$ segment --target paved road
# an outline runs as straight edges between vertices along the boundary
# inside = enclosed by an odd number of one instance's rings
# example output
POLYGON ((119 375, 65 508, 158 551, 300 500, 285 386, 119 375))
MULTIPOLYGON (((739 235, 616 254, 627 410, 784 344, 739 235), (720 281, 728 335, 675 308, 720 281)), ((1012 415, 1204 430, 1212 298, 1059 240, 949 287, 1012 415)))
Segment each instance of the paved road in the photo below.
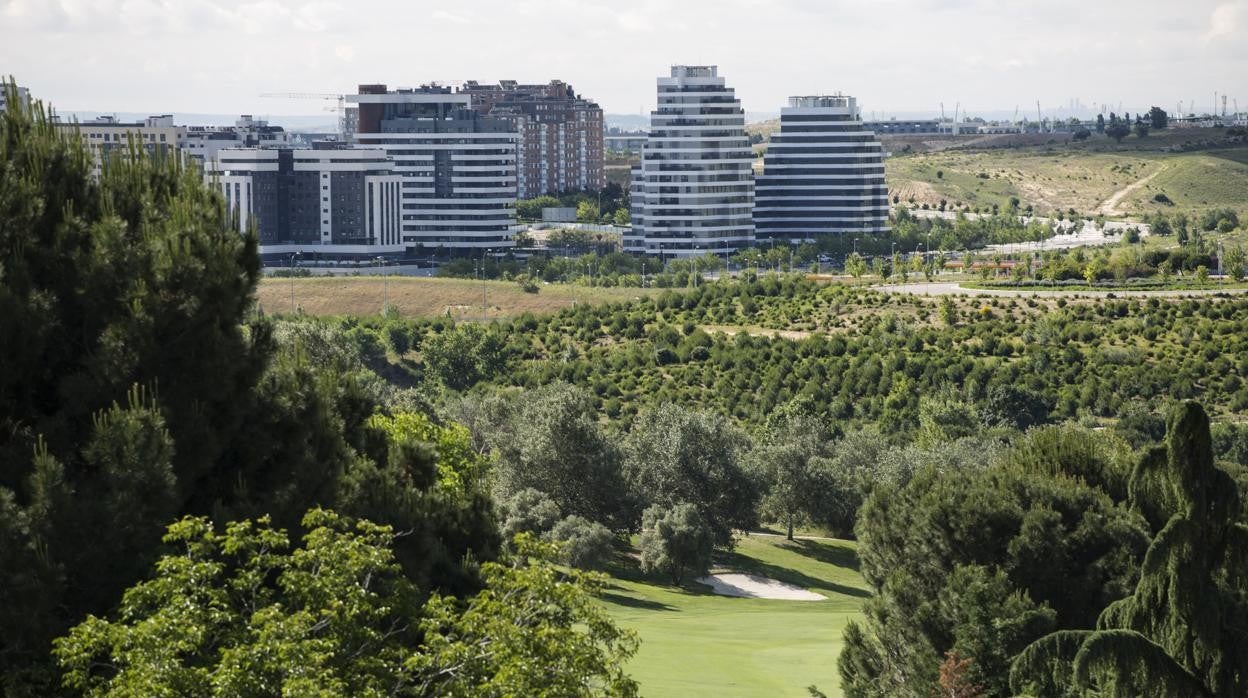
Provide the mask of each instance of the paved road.
POLYGON ((1104 298, 1111 294, 1117 297, 1172 297, 1205 296, 1227 293, 1234 294, 1242 294, 1248 292, 1248 288, 1206 289, 1198 290, 1120 290, 1106 291, 1019 289, 983 289, 965 288, 955 282, 932 282, 927 283, 893 284, 875 286, 871 287, 880 291, 929 296, 959 295, 976 296, 1015 296, 1104 298))
MULTIPOLYGON (((313 276, 348 276, 352 275, 367 276, 383 275, 396 276, 429 277, 436 276, 438 270, 429 266, 405 265, 392 265, 384 267, 342 267, 316 266, 308 264, 300 267, 309 270, 313 276)), ((273 266, 262 269, 265 275, 271 276, 280 271, 289 269, 289 267, 273 266)))
MULTIPOLYGON (((1147 224, 1127 221, 1105 221, 1103 230, 1097 227, 1094 220, 1086 219, 1080 220, 1078 230, 1074 230, 1074 221, 1054 221, 1050 218, 1039 216, 1034 217, 1020 216, 1019 220, 1025 225, 1036 222, 1046 225, 1058 225, 1063 232, 1038 243, 1032 242, 989 245, 983 250, 990 254, 994 253, 1011 254, 1060 249, 1118 244, 1127 228, 1135 228, 1143 238, 1151 232, 1147 224)), ((948 220, 955 220, 959 213, 954 211, 920 210, 909 210, 910 215, 920 218, 942 218, 948 220)), ((988 218, 989 214, 966 213, 962 214, 969 219, 988 218)))

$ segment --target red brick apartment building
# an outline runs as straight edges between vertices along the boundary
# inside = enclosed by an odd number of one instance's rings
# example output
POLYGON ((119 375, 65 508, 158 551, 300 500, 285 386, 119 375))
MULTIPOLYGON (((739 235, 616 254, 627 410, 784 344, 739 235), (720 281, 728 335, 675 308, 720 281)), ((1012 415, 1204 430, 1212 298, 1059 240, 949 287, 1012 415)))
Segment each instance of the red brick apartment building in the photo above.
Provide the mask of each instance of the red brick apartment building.
POLYGON ((481 84, 476 81, 466 81, 460 91, 471 96, 470 108, 484 115, 510 121, 518 134, 517 151, 517 196, 523 199, 570 190, 601 189, 606 183, 604 164, 604 129, 603 112, 599 105, 576 94, 570 85, 558 80, 546 84, 524 85, 512 80, 504 80, 497 84, 481 84))

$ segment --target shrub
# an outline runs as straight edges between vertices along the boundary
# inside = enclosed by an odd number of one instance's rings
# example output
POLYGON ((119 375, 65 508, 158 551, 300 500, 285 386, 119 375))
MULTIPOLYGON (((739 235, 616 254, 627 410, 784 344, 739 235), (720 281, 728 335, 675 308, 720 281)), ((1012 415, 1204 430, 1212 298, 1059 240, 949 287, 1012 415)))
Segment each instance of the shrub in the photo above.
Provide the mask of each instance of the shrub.
POLYGON ((567 564, 580 569, 602 569, 610 559, 613 550, 614 536, 606 527, 599 523, 591 521, 583 517, 574 515, 559 521, 548 534, 549 539, 562 544, 562 553, 567 564))
POLYGON ((657 571, 667 574, 675 585, 679 585, 689 577, 703 574, 709 569, 713 542, 711 532, 693 504, 682 503, 668 509, 655 505, 643 512, 640 542, 642 570, 648 572, 657 571))
POLYGON ((527 532, 541 535, 551 531, 559 520, 560 516, 559 506, 544 493, 532 488, 528 488, 518 492, 500 506, 500 515, 502 519, 502 530, 505 540, 510 541, 519 533, 527 532))

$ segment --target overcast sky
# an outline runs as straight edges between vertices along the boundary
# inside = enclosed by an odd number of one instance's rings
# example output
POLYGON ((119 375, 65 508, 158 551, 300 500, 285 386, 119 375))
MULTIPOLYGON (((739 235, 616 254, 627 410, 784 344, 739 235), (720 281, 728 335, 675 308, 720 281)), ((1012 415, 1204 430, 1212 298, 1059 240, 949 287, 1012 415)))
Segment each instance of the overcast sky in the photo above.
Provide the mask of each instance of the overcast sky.
POLYGON ((436 0, 0 0, 0 69, 62 110, 284 114, 315 114, 318 103, 259 98, 261 92, 353 92, 358 83, 383 82, 395 87, 459 79, 541 81, 561 78, 614 114, 653 109, 655 79, 673 63, 716 63, 750 111, 777 111, 787 95, 840 91, 858 96, 864 111, 952 110, 958 101, 969 111, 1006 110, 1034 114, 1036 99, 1048 110, 1078 98, 1086 105, 1123 103, 1131 111, 1156 103, 1170 111, 1180 99, 1208 111, 1215 90, 1227 93, 1248 110, 1248 0, 618 0, 436 0))

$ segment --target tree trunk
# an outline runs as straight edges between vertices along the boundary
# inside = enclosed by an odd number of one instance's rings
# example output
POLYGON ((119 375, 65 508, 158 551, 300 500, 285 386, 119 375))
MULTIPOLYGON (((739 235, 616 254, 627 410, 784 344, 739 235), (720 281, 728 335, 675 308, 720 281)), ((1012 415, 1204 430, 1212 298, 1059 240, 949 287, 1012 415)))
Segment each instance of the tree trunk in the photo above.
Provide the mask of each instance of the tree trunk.
POLYGON ((793 518, 788 516, 787 527, 787 541, 794 541, 794 532, 793 518))

